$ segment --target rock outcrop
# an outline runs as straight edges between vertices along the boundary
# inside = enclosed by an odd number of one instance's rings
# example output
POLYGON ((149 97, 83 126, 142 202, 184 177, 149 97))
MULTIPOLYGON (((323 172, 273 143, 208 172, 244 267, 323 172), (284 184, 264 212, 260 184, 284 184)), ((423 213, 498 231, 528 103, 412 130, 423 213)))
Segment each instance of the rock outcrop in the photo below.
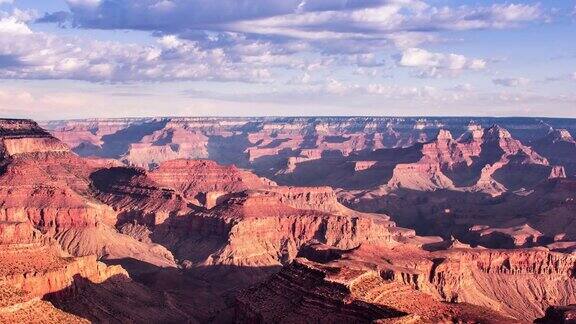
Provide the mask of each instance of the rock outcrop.
POLYGON ((554 129, 547 136, 531 143, 536 151, 543 156, 544 156, 552 163, 556 165, 560 165, 564 167, 567 176, 574 177, 576 176, 576 142, 568 130, 564 129, 554 129))
MULTIPOLYGON (((263 283, 243 291, 237 298, 237 318, 241 323, 258 321, 267 322, 317 321, 375 322, 397 323, 418 322, 460 322, 511 323, 515 320, 484 308, 466 304, 453 304, 445 303, 408 285, 388 278, 389 272, 382 273, 377 269, 350 261, 333 261, 343 256, 336 255, 331 259, 325 252, 314 255, 321 260, 312 261, 305 258, 299 258, 263 283)), ((351 252, 340 252, 344 254, 351 252)))
POLYGON ((379 318, 395 318, 400 322, 412 319, 425 322, 454 321, 497 322, 503 323, 531 321, 542 316, 547 307, 556 303, 570 303, 575 297, 576 279, 573 272, 576 266, 574 256, 553 253, 543 250, 499 251, 455 248, 443 251, 429 252, 405 245, 393 247, 365 245, 353 250, 336 250, 320 246, 312 246, 301 255, 306 259, 296 259, 294 263, 264 283, 247 290, 239 298, 238 311, 243 319, 247 321, 259 318, 271 321, 289 320, 292 312, 313 317, 334 313, 338 316, 351 316, 360 321, 370 321, 379 318))
POLYGON ((16 155, 30 153, 55 152, 68 152, 69 148, 40 127, 34 122, 26 120, 16 120, 2 119, 0 122, 0 153, 4 158, 16 155))
MULTIPOLYGON (((208 212, 200 212, 183 217, 170 219, 164 226, 158 227, 153 234, 156 240, 171 249, 180 260, 188 260, 190 266, 226 265, 248 267, 270 267, 283 265, 295 258, 301 247, 314 240, 333 246, 344 248, 354 248, 365 242, 375 241, 390 242, 393 236, 402 234, 388 230, 393 224, 385 219, 361 213, 345 214, 337 214, 319 209, 312 209, 309 204, 296 209, 296 201, 276 191, 246 191, 232 196, 208 212)), ((342 205, 342 211, 346 210, 342 205)))
POLYGON ((96 256, 73 257, 62 251, 58 243, 35 230, 30 223, 10 223, 0 222, 2 241, 0 245, 0 321, 5 322, 35 322, 50 323, 54 322, 87 323, 87 319, 91 321, 119 321, 140 322, 154 318, 160 321, 183 321, 184 317, 173 312, 163 299, 145 287, 133 282, 123 268, 116 265, 110 267, 97 260, 96 256), (139 305, 139 309, 126 308, 130 304, 139 305))
POLYGON ((93 191, 91 175, 106 164, 98 160, 84 159, 69 151, 65 145, 30 121, 1 120, 0 125, 0 142, 5 143, 17 138, 21 145, 16 149, 8 145, 0 164, 0 222, 29 222, 45 234, 58 240, 64 249, 77 256, 95 255, 108 258, 121 257, 131 257, 143 259, 159 265, 175 265, 169 252, 157 246, 137 241, 126 235, 118 233, 114 228, 118 220, 118 213, 111 207, 101 202, 93 191))
POLYGON ((209 209, 213 207, 227 194, 238 192, 250 189, 258 189, 277 185, 275 183, 267 179, 259 177, 250 172, 239 169, 233 165, 229 166, 223 166, 213 161, 205 160, 172 160, 161 164, 157 169, 150 173, 150 178, 155 181, 160 185, 176 189, 187 199, 194 202, 196 205, 203 206, 209 209))
MULTIPOLYGON (((130 163, 146 167, 154 167, 166 159, 181 158, 207 158, 221 162, 253 167, 263 175, 268 167, 283 168, 290 159, 294 162, 316 159, 326 153, 336 151, 346 156, 357 151, 406 147, 433 139, 440 128, 448 130, 457 138, 467 130, 499 124, 512 131, 513 135, 526 143, 544 136, 549 128, 538 119, 450 118, 399 118, 383 117, 249 118, 208 118, 176 118, 98 119, 47 122, 42 125, 81 154, 120 158, 130 163)), ((568 127, 574 132, 574 127, 566 120, 547 120, 549 124, 557 128, 568 127)))
POLYGON ((574 180, 563 177, 563 169, 512 137, 511 133, 500 127, 485 129, 475 125, 461 129, 419 119, 405 129, 407 121, 383 119, 227 119, 160 119, 70 122, 54 132, 63 138, 76 132, 74 152, 31 121, 0 120, 0 290, 8 301, 0 305, 0 319, 26 320, 33 306, 62 321, 179 322, 328 321, 437 322, 450 321, 507 323, 542 318, 547 307, 576 304, 576 258, 570 252, 576 245, 573 228, 574 180), (280 185, 250 171, 205 160, 183 159, 201 156, 238 164, 279 180, 280 185), (74 153, 84 150, 101 158, 82 158, 74 153), (402 225, 407 224, 416 229, 399 228, 387 213, 402 225), (310 185, 306 187, 281 185, 291 182, 310 185), (123 166, 109 158, 117 158, 133 166, 123 166))

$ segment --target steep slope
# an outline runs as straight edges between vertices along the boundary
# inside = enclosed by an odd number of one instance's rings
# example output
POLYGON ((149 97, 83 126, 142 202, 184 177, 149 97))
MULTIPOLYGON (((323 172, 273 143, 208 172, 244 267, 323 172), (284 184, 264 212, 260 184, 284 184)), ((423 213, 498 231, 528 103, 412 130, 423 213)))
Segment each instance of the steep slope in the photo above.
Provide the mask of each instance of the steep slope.
POLYGON ((0 144, 3 154, 0 164, 0 221, 17 222, 29 222, 46 234, 57 239, 65 250, 78 256, 93 255, 110 258, 123 257, 143 258, 156 264, 174 265, 170 253, 160 247, 137 241, 126 235, 119 234, 113 227, 117 221, 117 213, 110 207, 97 200, 93 195, 90 178, 91 174, 106 164, 100 161, 81 158, 69 151, 66 146, 40 128, 34 122, 22 120, 0 120, 0 144))
POLYGON ((297 185, 328 185, 351 191, 356 190, 372 190, 375 194, 379 191, 387 193, 400 189, 423 191, 446 190, 484 192, 496 196, 509 191, 516 191, 533 187, 538 183, 551 177, 565 177, 562 166, 550 166, 548 161, 520 142, 512 137, 508 131, 498 126, 493 126, 487 129, 472 126, 456 140, 448 130, 441 129, 435 139, 405 148, 358 151, 349 152, 348 155, 323 153, 314 159, 299 157, 288 158, 288 166, 270 176, 280 183, 287 183, 297 185))
POLYGON ((542 316, 549 305, 574 303, 576 285, 574 274, 576 260, 573 255, 558 254, 543 250, 498 251, 461 248, 429 252, 406 245, 390 247, 365 244, 354 250, 337 250, 323 246, 312 246, 301 255, 307 259, 298 259, 291 265, 265 283, 246 290, 239 298, 238 311, 244 319, 264 318, 272 321, 286 319, 291 312, 302 313, 312 317, 333 313, 343 316, 353 316, 361 322, 378 318, 397 318, 398 322, 413 320, 425 322, 454 321, 467 321, 504 323, 515 322, 511 317, 521 322, 531 321, 542 316), (359 305, 358 300, 367 303, 359 305))
POLYGON ((5 323, 86 323, 90 323, 88 320, 65 312, 55 307, 50 303, 31 296, 26 292, 11 286, 0 285, 0 322, 5 323))
POLYGON ((168 321, 184 320, 183 316, 177 315, 163 299, 163 297, 132 281, 124 269, 119 266, 108 266, 96 260, 96 256, 72 257, 62 251, 57 243, 34 229, 30 223, 18 223, 0 222, 0 284, 1 299, 0 306, 0 320, 13 323, 22 322, 54 323, 61 322, 72 323, 94 321, 143 321, 150 318, 168 321), (138 307, 127 308, 127 298, 138 307), (85 305, 83 310, 74 306, 81 304, 85 305))
POLYGON ((42 125, 70 146, 74 151, 84 156, 114 157, 139 166, 154 168, 164 160, 176 158, 206 158, 227 164, 232 163, 256 170, 258 174, 270 176, 270 168, 277 170, 285 168, 287 163, 293 167, 301 162, 311 161, 331 152, 337 152, 345 157, 357 151, 407 147, 433 140, 440 129, 449 130, 457 139, 463 132, 475 127, 488 127, 496 123, 510 130, 515 137, 526 143, 544 136, 550 127, 576 130, 570 119, 502 118, 475 118, 361 117, 295 117, 229 118, 197 117, 179 118, 97 119, 47 122, 42 125))
MULTIPOLYGON (((9 121, 0 129, 3 159, 0 174, 0 246, 7 249, 5 268, 34 270, 23 279, 38 277, 29 294, 43 287, 66 287, 39 293, 58 308, 94 321, 181 321, 221 322, 265 320, 292 321, 336 315, 351 321, 482 321, 489 322, 526 321, 543 316, 547 306, 575 303, 575 255, 550 252, 544 248, 504 250, 472 248, 454 239, 446 241, 439 237, 418 237, 413 230, 400 228, 385 215, 359 212, 342 205, 331 187, 284 187, 244 170, 211 162, 180 159, 161 163, 156 147, 171 148, 186 134, 194 133, 208 152, 239 141, 226 159, 246 150, 250 166, 268 167, 292 157, 303 158, 288 174, 298 174, 301 166, 311 163, 325 174, 336 173, 329 181, 354 182, 353 187, 361 187, 367 180, 378 188, 350 193, 356 207, 399 215, 406 215, 430 234, 453 235, 469 243, 509 247, 543 245, 569 252, 573 234, 570 230, 574 191, 570 179, 548 179, 550 173, 562 175, 543 158, 501 128, 474 129, 455 140, 447 130, 431 142, 431 130, 424 121, 409 131, 411 137, 427 141, 409 148, 383 149, 384 137, 366 131, 382 129, 383 125, 355 124, 301 120, 292 125, 284 121, 260 121, 251 125, 234 119, 207 122, 202 119, 163 120, 155 119, 138 124, 130 123, 99 137, 100 153, 123 158, 134 152, 134 162, 156 170, 110 165, 109 161, 81 159, 31 122, 9 121), (123 275, 99 276, 113 270, 96 260, 125 265, 136 282, 123 275), (12 256, 13 245, 37 244, 43 250, 12 256), (45 251, 44 246, 63 247, 75 257, 45 251), (53 277, 45 270, 62 268, 75 271, 53 277), (269 279, 239 295, 238 290, 269 279), (235 299, 239 301, 236 316, 232 311, 235 299), (144 141, 143 151, 133 150, 144 141), (307 317, 296 317, 303 311, 307 317)), ((15 284, 10 296, 22 294, 15 284)), ((403 135, 397 135, 394 145, 400 145, 403 135)), ((184 148, 182 157, 196 154, 184 148)))
POLYGON ((165 126, 149 135, 143 136, 139 143, 131 143, 126 153, 120 158, 130 165, 148 168, 152 168, 165 161, 181 158, 208 158, 208 138, 200 132, 183 127, 176 123, 167 122, 165 126))
POLYGON ((369 192, 357 195, 341 192, 339 198, 352 208, 368 212, 381 212, 390 215, 391 219, 401 226, 415 229, 419 235, 439 235, 445 238, 453 236, 466 243, 493 248, 509 248, 539 246, 547 246, 554 250, 571 252, 576 245, 573 214, 576 209, 576 193, 574 180, 559 178, 543 181, 532 189, 521 194, 508 193, 495 197, 483 193, 450 191, 421 192, 410 190, 397 190, 390 194, 375 192, 369 192))
POLYGON ((237 299, 237 314, 239 323, 250 323, 256 321, 282 323, 299 322, 342 322, 369 323, 373 322, 394 323, 471 322, 492 323, 512 323, 516 321, 488 309, 465 304, 453 304, 443 303, 406 285, 383 279, 377 271, 347 264, 325 265, 300 258, 265 282, 244 291, 237 299))
POLYGON ((548 135, 531 143, 534 149, 540 154, 548 159, 552 164, 565 166, 567 176, 576 177, 576 142, 568 130, 564 129, 556 129, 551 131, 548 135))
POLYGON ((172 250, 179 259, 189 260, 191 265, 203 266, 212 265, 227 265, 257 267, 279 266, 291 261, 303 245, 313 240, 317 240, 330 245, 345 248, 353 248, 364 242, 374 240, 391 241, 392 235, 399 235, 387 229, 393 223, 368 215, 339 215, 315 209, 297 209, 283 202, 284 197, 277 192, 263 191, 247 191, 235 195, 206 213, 196 213, 183 218, 174 218, 154 232, 154 237, 172 250))
MULTIPOLYGON (((461 188, 465 190, 480 191, 495 195, 532 186, 550 177, 553 171, 546 159, 540 156, 531 149, 512 137, 508 131, 498 126, 494 126, 488 129, 474 129, 462 135, 458 140, 454 140, 448 131, 440 130, 436 140, 425 144, 422 149, 422 159, 415 163, 406 165, 400 164, 395 167, 392 179, 388 182, 388 186, 424 191, 429 191, 435 189, 450 189, 461 188)), ((555 176, 562 176, 560 172, 556 171, 555 176)))
POLYGON ((132 168, 110 168, 97 171, 91 177, 98 199, 110 205, 121 216, 117 225, 123 232, 143 242, 152 242, 160 244, 172 252, 182 270, 151 268, 139 263, 124 263, 141 282, 169 294, 174 302, 204 321, 231 321, 232 297, 240 289, 262 280, 293 260, 304 245, 316 241, 343 248, 354 248, 366 242, 377 241, 394 243, 394 238, 414 237, 413 231, 395 228, 386 216, 358 213, 339 204, 334 193, 330 187, 310 188, 281 187, 248 172, 210 162, 177 160, 160 167, 158 173, 132 168), (194 206, 179 190, 195 196, 215 189, 222 195, 210 209, 194 206), (169 180, 180 189, 176 191, 158 183, 169 180))
POLYGON ((239 169, 233 165, 229 166, 223 166, 208 160, 171 160, 163 163, 156 169, 150 173, 150 178, 155 181, 160 185, 173 188, 177 190, 187 199, 194 202, 197 205, 211 208, 217 204, 218 200, 223 198, 226 194, 252 189, 265 188, 276 184, 266 178, 260 178, 250 172, 239 169))

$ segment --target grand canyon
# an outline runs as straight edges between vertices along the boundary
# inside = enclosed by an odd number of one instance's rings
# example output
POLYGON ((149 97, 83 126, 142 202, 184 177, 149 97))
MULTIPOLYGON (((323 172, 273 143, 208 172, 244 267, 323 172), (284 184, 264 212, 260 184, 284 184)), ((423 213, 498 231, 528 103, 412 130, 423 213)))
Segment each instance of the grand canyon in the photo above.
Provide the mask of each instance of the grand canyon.
POLYGON ((0 0, 0 324, 120 323, 285 324, 427 323, 506 324, 511 323, 576 324, 576 9, 575 0, 0 0))
POLYGON ((78 322, 173 323, 429 323, 572 323, 576 318, 576 142, 570 134, 576 132, 576 121, 568 119, 502 118, 391 118, 381 117, 149 118, 68 120, 40 122, 22 119, 0 119, 0 322, 74 323, 78 322))

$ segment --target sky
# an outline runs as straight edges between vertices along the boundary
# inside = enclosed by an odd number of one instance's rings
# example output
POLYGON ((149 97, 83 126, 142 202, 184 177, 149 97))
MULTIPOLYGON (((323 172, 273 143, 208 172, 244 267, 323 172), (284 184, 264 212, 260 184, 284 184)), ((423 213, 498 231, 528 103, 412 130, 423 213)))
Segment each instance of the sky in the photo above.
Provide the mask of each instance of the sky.
POLYGON ((0 117, 31 118, 39 120, 105 117, 177 116, 466 116, 509 116, 576 117, 576 0, 517 1, 381 0, 0 0, 0 117))

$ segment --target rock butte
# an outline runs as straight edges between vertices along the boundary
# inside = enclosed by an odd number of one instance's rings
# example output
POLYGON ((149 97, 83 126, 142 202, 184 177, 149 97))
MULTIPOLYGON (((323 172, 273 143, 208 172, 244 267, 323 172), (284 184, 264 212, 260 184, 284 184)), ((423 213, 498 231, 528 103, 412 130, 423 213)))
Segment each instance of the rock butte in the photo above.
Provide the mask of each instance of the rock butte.
POLYGON ((0 322, 116 322, 300 322, 304 321, 349 322, 475 322, 498 323, 569 320, 576 298, 576 234, 573 215, 576 184, 566 163, 553 148, 547 152, 542 143, 574 143, 567 131, 552 132, 529 125, 531 132, 513 125, 526 144, 500 126, 484 128, 459 118, 452 121, 373 118, 323 118, 261 119, 174 118, 163 119, 91 120, 47 123, 55 137, 30 120, 0 120, 0 322), (397 227, 396 222, 416 229, 397 227))

